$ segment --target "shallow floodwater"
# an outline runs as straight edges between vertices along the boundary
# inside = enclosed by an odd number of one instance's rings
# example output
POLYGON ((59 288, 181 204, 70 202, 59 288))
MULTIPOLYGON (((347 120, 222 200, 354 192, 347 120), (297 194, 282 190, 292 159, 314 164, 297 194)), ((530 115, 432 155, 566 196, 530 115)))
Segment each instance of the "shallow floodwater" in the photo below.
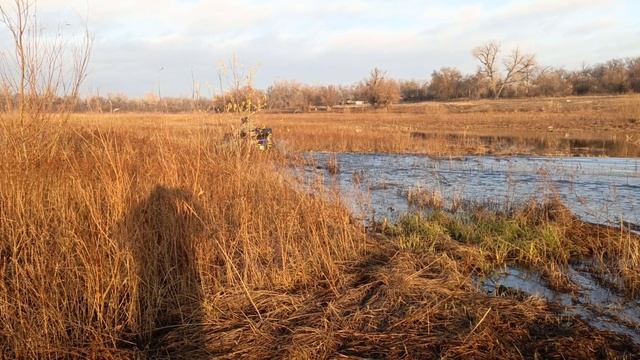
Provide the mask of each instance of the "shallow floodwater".
MULTIPOLYGON (((622 222, 640 232, 640 165, 640 160, 631 158, 513 157, 470 156, 453 159, 436 159, 424 156, 387 154, 329 153, 306 153, 309 165, 304 170, 307 182, 318 178, 327 186, 336 188, 351 210, 363 218, 386 218, 393 220, 410 210, 406 193, 417 188, 440 192, 447 207, 455 199, 494 204, 498 207, 518 204, 533 199, 543 199, 548 196, 557 196, 580 218, 589 222, 618 225, 622 222)), ((515 294, 540 297, 556 305, 563 314, 581 318, 595 328, 625 335, 640 345, 640 301, 627 298, 606 284, 607 280, 614 285, 616 279, 598 279, 589 263, 568 266, 565 274, 577 290, 570 292, 559 292, 551 288, 540 274, 531 270, 515 267, 506 267, 485 278, 474 279, 480 290, 496 296, 515 294)))
POLYGON ((316 164, 306 168, 306 176, 321 175, 328 186, 336 186, 353 211, 364 217, 387 218, 392 220, 409 210, 407 192, 418 187, 441 192, 446 204, 455 198, 503 205, 516 204, 534 198, 540 199, 556 193, 578 217, 589 222, 618 225, 623 221, 633 224, 640 224, 640 160, 631 158, 557 157, 532 157, 516 156, 510 157, 470 156, 452 159, 435 159, 426 156, 391 154, 331 153, 315 152, 306 154, 307 159, 316 164), (330 171, 334 157, 338 171, 330 171))
POLYGON ((610 331, 628 336, 636 343, 640 345, 640 301, 630 299, 618 294, 612 289, 602 285, 591 272, 578 266, 570 266, 567 272, 567 277, 577 288, 576 293, 565 293, 552 290, 540 275, 536 272, 514 267, 510 267, 497 271, 486 279, 477 279, 477 282, 483 290, 490 294, 497 296, 516 291, 531 296, 542 298, 561 307, 564 314, 581 318, 595 328, 601 330, 610 331))

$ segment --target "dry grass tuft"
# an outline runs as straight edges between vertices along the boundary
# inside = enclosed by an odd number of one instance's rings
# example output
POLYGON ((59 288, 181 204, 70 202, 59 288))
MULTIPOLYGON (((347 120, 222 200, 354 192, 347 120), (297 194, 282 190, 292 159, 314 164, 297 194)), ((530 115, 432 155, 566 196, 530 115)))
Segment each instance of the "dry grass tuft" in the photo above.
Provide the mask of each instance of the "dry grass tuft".
POLYGON ((429 190, 418 187, 411 190, 407 193, 407 200, 409 205, 418 208, 442 209, 444 204, 443 197, 441 192, 437 190, 429 190))

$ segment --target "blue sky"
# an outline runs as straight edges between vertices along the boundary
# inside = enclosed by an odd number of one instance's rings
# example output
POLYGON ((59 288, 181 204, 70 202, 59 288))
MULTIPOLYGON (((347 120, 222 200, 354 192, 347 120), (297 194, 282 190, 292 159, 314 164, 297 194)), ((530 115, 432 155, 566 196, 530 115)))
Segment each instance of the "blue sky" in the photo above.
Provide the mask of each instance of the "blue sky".
POLYGON ((476 1, 361 0, 347 1, 328 0, 266 1, 236 0, 232 1, 204 0, 38 0, 41 13, 48 23, 63 22, 77 25, 85 15, 95 38, 90 74, 83 92, 89 94, 123 93, 132 96, 141 96, 160 87, 163 95, 187 96, 191 94, 192 75, 202 84, 204 94, 208 85, 217 88, 217 67, 219 62, 229 58, 235 53, 242 64, 256 68, 255 85, 264 88, 277 79, 292 79, 311 84, 349 84, 364 78, 372 67, 384 68, 392 77, 406 79, 427 79, 433 70, 445 66, 455 66, 466 72, 473 72, 477 66, 470 53, 473 48, 490 40, 500 41, 506 50, 517 45, 525 51, 536 53, 539 63, 571 69, 617 57, 640 56, 640 0, 538 0, 476 1))

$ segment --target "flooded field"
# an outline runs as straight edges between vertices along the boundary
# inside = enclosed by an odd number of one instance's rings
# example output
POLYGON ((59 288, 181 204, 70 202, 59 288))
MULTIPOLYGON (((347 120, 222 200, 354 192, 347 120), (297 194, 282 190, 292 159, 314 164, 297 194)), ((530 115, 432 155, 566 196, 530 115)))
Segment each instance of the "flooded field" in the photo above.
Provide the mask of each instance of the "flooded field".
POLYGON ((436 159, 424 156, 388 154, 332 153, 307 153, 308 157, 315 166, 307 167, 307 175, 321 175, 328 186, 337 186, 353 210, 364 217, 387 218, 393 220, 410 209, 407 200, 408 192, 419 187, 440 193, 445 204, 461 199, 505 206, 517 204, 533 198, 541 199, 547 196, 557 195, 578 217, 588 222, 618 225, 622 222, 632 227, 640 223, 640 160, 631 158, 561 157, 506 157, 472 156, 448 159, 436 159))
MULTIPOLYGON (((474 156, 446 159, 436 159, 423 156, 408 155, 342 153, 307 153, 309 164, 304 173, 311 178, 320 178, 325 185, 336 188, 351 209, 365 219, 388 219, 394 222, 401 215, 413 210, 407 195, 419 189, 427 189, 438 194, 444 208, 452 208, 455 202, 466 201, 490 204, 497 209, 519 204, 532 199, 542 200, 550 196, 557 196, 579 218, 587 222, 618 226, 623 224, 637 233, 640 222, 640 160, 630 158, 480 157, 474 156)), ((551 285, 541 270, 507 263, 486 276, 473 278, 479 290, 493 296, 506 296, 518 298, 535 297, 546 300, 563 316, 580 318, 594 328, 627 336, 640 345, 640 301, 623 294, 620 279, 605 272, 594 258, 576 259, 562 271, 568 285, 560 289, 551 285)))

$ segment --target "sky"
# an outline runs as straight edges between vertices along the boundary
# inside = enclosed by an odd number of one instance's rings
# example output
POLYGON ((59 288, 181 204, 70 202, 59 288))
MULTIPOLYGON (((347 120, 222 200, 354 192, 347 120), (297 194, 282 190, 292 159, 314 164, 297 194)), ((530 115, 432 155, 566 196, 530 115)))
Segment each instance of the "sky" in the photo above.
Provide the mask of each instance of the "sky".
MULTIPOLYGON (((477 64, 471 53, 473 48, 492 40, 500 42, 505 51, 516 46, 526 52, 535 53, 540 64, 574 69, 615 58, 640 56, 640 0, 507 0, 503 1, 357 0, 346 1, 330 0, 128 0, 38 0, 38 9, 41 22, 55 28, 54 24, 63 24, 70 29, 79 29, 85 20, 94 37, 89 75, 82 90, 85 95, 117 93, 135 97, 160 90, 163 96, 191 96, 193 80, 200 84, 204 96, 219 89, 217 72, 221 62, 228 62, 235 54, 240 64, 255 70, 254 85, 264 89, 277 80, 295 80, 310 84, 350 84, 365 78, 373 67, 387 70, 389 76, 400 79, 428 79, 432 71, 445 66, 456 67, 466 73, 475 72, 477 64)), ((1 30, 0 41, 6 49, 8 36, 5 30, 1 30)))

